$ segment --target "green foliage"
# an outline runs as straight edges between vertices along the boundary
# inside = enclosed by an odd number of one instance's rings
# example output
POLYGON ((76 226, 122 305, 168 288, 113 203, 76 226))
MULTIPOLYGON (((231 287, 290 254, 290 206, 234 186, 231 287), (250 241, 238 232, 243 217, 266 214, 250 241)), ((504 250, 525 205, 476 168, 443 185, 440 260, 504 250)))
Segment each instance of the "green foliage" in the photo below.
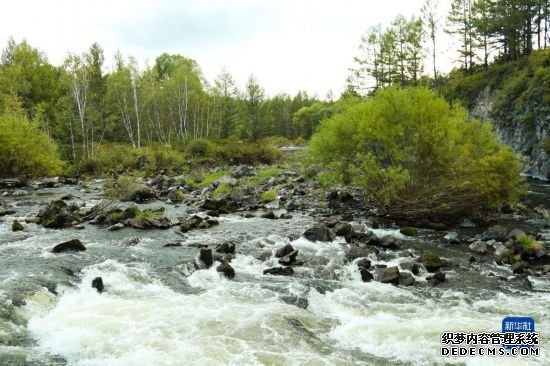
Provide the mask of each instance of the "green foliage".
POLYGON ((207 157, 211 157, 216 150, 216 146, 210 141, 202 139, 195 140, 191 140, 187 145, 185 149, 185 155, 192 158, 203 157, 201 158, 207 157))
POLYGON ((185 197, 184 193, 180 190, 177 190, 175 194, 175 198, 177 202, 181 202, 183 201, 185 197))
POLYGON ((136 215, 131 222, 135 223, 139 223, 141 220, 146 219, 152 221, 158 220, 164 217, 165 216, 163 208, 159 209, 147 209, 140 211, 139 209, 136 215))
POLYGON ((270 189, 262 194, 261 199, 262 202, 271 202, 277 199, 277 191, 274 189, 270 189))
POLYGON ((109 182, 105 184, 105 197, 111 200, 127 200, 131 197, 132 193, 136 191, 140 186, 140 182, 137 178, 130 176, 122 175, 117 178, 116 182, 109 182))
POLYGON ((198 185, 201 187, 205 187, 212 184, 220 178, 224 176, 229 174, 229 172, 224 170, 219 171, 208 174, 203 177, 198 185))
POLYGON ((29 121, 25 117, 5 113, 7 114, 0 115, 0 176, 52 176, 58 174, 61 170, 62 164, 58 157, 57 148, 52 139, 40 130, 38 123, 29 121))
POLYGON ((541 243, 531 236, 525 235, 521 235, 517 240, 518 243, 521 244, 524 249, 529 249, 538 250, 542 249, 542 247, 541 243))
POLYGON ((231 192, 232 190, 233 189, 229 186, 225 184, 220 184, 213 192, 213 197, 216 199, 218 199, 231 192))
POLYGON ((311 155, 332 173, 338 174, 342 182, 355 182, 363 187, 369 199, 397 215, 418 216, 429 214, 455 215, 468 214, 478 209, 488 209, 516 200, 521 191, 519 187, 521 182, 519 161, 510 149, 501 145, 492 132, 491 125, 468 119, 465 110, 457 106, 450 107, 444 100, 428 90, 411 88, 401 89, 389 88, 379 91, 374 97, 351 105, 342 112, 323 122, 311 142, 311 155))

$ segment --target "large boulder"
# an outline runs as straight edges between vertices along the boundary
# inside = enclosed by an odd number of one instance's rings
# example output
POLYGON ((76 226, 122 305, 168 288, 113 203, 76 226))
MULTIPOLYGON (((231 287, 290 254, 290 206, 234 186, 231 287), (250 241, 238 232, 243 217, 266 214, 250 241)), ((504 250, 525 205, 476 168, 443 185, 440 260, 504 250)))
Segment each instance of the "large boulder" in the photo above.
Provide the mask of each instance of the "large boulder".
POLYGON ((231 242, 226 242, 221 244, 216 247, 216 251, 217 253, 228 254, 234 254, 235 252, 235 243, 231 242))
POLYGON ((482 240, 486 241, 493 240, 504 242, 507 240, 508 234, 508 230, 504 227, 500 225, 494 225, 486 230, 482 235, 482 240))
POLYGON ((490 251, 491 247, 486 243, 482 241, 475 241, 469 245, 469 248, 472 252, 480 254, 486 254, 490 251))
POLYGON ((274 255, 278 258, 281 258, 291 253, 295 250, 291 244, 286 244, 286 245, 280 248, 276 251, 276 255, 274 255))
POLYGON ((85 251, 86 247, 83 245, 81 241, 77 239, 73 239, 59 244, 55 246, 52 250, 53 253, 58 253, 76 251, 85 251))
POLYGON ((104 290, 104 286, 103 282, 102 277, 95 277, 92 281, 92 288, 94 288, 99 292, 97 293, 102 293, 104 290))
POLYGON ((143 185, 132 192, 131 193, 128 198, 129 201, 140 203, 149 201, 154 200, 157 198, 155 191, 150 187, 143 185))
POLYGON ((377 274, 377 280, 382 283, 389 283, 397 285, 399 284, 400 274, 399 276, 399 271, 397 266, 392 266, 394 267, 382 268, 378 268, 376 272, 377 274))
POLYGON ((17 220, 14 220, 12 223, 12 231, 15 232, 19 231, 23 231, 24 229, 23 225, 17 220))
POLYGON ((413 227, 404 227, 400 229, 400 233, 406 236, 416 236, 417 234, 417 229, 413 227))
POLYGON ((26 186, 26 181, 22 178, 2 178, 4 179, 0 179, 0 188, 22 188, 26 186))
POLYGON ((205 264, 207 268, 210 268, 211 267, 213 263, 213 259, 212 250, 211 248, 204 248, 200 250, 199 259, 205 264))
POLYGON ((324 242, 329 242, 333 240, 333 238, 331 233, 327 226, 323 224, 321 224, 312 227, 306 230, 303 234, 304 237, 309 240, 313 242, 319 241, 324 242))
POLYGON ((228 263, 226 262, 221 263, 216 269, 216 271, 222 273, 225 277, 229 279, 233 279, 235 276, 235 271, 232 266, 228 263))
POLYGON ((296 264, 296 259, 298 252, 298 250, 295 250, 291 252, 282 257, 279 261, 279 264, 286 266, 290 266, 291 265, 296 264))
POLYGON ((56 200, 51 202, 43 209, 39 212, 38 216, 40 217, 42 225, 47 228, 64 228, 72 226, 74 222, 79 220, 79 207, 75 205, 68 205, 65 201, 61 200, 56 200))
POLYGON ((430 252, 428 252, 424 254, 419 258, 420 263, 422 263, 428 272, 429 272, 433 273, 438 271, 443 265, 443 263, 441 259, 436 255, 430 252))
POLYGON ((441 272, 437 272, 434 274, 435 275, 429 276, 425 279, 430 283, 435 286, 436 285, 442 283, 446 281, 446 277, 445 273, 441 272))

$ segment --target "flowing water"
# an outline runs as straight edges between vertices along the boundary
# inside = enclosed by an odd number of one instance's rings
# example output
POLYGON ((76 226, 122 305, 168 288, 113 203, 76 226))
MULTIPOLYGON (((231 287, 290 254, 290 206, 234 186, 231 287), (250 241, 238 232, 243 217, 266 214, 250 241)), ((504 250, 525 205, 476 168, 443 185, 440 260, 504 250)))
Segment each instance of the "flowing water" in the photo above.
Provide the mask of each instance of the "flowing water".
MULTIPOLYGON (((436 287, 427 284, 425 271, 415 278, 418 284, 412 287, 391 286, 375 282, 363 283, 355 263, 345 263, 345 241, 338 239, 331 243, 314 243, 298 236, 315 221, 308 216, 296 215, 290 220, 272 220, 225 215, 219 219, 220 225, 211 229, 180 234, 177 227, 169 230, 136 231, 128 228, 114 233, 88 224, 84 229, 49 230, 34 224, 26 224, 23 232, 11 232, 11 221, 36 213, 41 205, 70 192, 90 208, 99 198, 94 195, 64 187, 37 191, 28 191, 28 195, 6 199, 15 206, 16 214, 3 217, 0 223, 0 365, 242 365, 255 364, 278 365, 419 365, 445 364, 494 365, 550 365, 550 282, 547 277, 531 278, 534 290, 524 290, 513 281, 501 281, 487 272, 512 278, 510 268, 486 263, 469 264, 465 250, 442 245, 440 233, 423 232, 422 241, 412 242, 409 250, 417 254, 424 246, 459 264, 447 271, 448 282, 436 287), (444 331, 499 331, 502 318, 511 315, 533 316, 541 337, 541 356, 531 358, 440 358, 440 334, 444 331), (198 245, 219 243, 228 240, 237 242, 236 256, 231 263, 237 274, 234 280, 226 280, 214 269, 196 268, 198 245), (262 270, 278 265, 274 252, 289 242, 298 250, 306 265, 296 268, 294 277, 265 276, 262 270), (80 253, 52 254, 51 249, 55 244, 78 237, 89 250, 80 253), (103 278, 105 292, 100 294, 89 285, 97 275, 103 278), (164 247, 166 243, 180 246, 164 247)), ((373 263, 397 264, 409 258, 389 254, 382 258, 372 258, 373 263)), ((169 216, 174 217, 190 212, 190 208, 165 205, 169 216)), ((539 183, 533 190, 544 199, 549 187, 539 183)), ((397 231, 379 229, 377 233, 399 235, 397 231)))

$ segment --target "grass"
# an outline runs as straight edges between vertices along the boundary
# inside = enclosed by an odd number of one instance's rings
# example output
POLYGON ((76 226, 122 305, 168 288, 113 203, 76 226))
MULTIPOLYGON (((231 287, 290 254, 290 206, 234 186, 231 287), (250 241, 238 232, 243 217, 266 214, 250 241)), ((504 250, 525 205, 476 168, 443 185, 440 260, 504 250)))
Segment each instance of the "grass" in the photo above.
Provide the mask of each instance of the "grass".
POLYGON ((140 184, 137 178, 130 176, 122 175, 117 178, 116 185, 111 182, 105 185, 105 195, 108 199, 115 200, 121 200, 128 199, 130 195, 138 189, 140 184))
POLYGON ((229 172, 225 170, 220 171, 208 174, 201 179, 200 183, 198 183, 198 186, 203 187, 205 187, 213 183, 220 178, 225 175, 229 175, 229 172))
POLYGON ((214 190, 213 195, 214 199, 218 199, 223 196, 231 192, 232 190, 232 188, 225 184, 221 184, 214 190))
POLYGON ((542 249, 542 247, 541 243, 535 240, 532 236, 523 235, 517 239, 518 243, 520 243, 524 249, 529 249, 538 250, 542 249))
POLYGON ((282 173, 284 171, 283 170, 277 167, 269 167, 259 171, 255 176, 249 177, 246 181, 248 185, 253 186, 257 186, 262 183, 282 173))
POLYGON ((185 196, 183 192, 179 190, 177 190, 175 194, 176 201, 180 202, 183 201, 183 200, 185 196))
POLYGON ((262 202, 271 202, 277 199, 277 192, 274 188, 263 193, 261 197, 262 202))
POLYGON ((164 217, 164 210, 162 209, 150 210, 152 209, 146 209, 142 211, 138 210, 137 214, 133 220, 133 222, 137 222, 142 219, 147 219, 151 221, 158 220, 164 217))

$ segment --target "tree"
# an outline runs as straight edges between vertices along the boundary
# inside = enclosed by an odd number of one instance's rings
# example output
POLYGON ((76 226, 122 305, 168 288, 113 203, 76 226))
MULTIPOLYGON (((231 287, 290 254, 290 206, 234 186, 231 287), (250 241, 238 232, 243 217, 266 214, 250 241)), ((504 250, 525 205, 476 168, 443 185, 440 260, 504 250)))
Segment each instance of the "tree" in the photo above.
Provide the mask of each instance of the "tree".
POLYGON ((421 9, 423 21, 427 28, 427 32, 430 39, 432 43, 432 52, 433 74, 434 81, 437 86, 436 47, 436 36, 439 25, 438 8, 438 0, 427 0, 424 4, 421 9))
POLYGON ((50 137, 40 130, 40 124, 36 121, 29 121, 24 114, 5 113, 0 116, 0 176, 22 176, 20 175, 35 177, 57 175, 61 170, 62 164, 58 157, 56 145, 50 137))
POLYGON ((235 128, 235 124, 238 117, 238 111, 235 99, 238 95, 238 90, 234 80, 230 73, 226 70, 224 68, 216 78, 212 92, 214 108, 216 112, 214 118, 217 122, 216 135, 215 133, 216 138, 226 138, 230 136, 235 128))
POLYGON ((458 217, 471 214, 480 209, 491 209, 515 200, 520 192, 519 186, 521 182, 519 161, 509 148, 500 144, 493 133, 491 125, 468 119, 466 111, 460 107, 448 105, 446 101, 427 89, 407 88, 386 88, 377 92, 373 97, 346 105, 342 111, 323 121, 311 141, 311 152, 315 160, 331 172, 336 174, 344 181, 350 181, 362 186, 368 199, 394 217, 424 218, 430 215, 437 217, 458 217))
POLYGON ((249 78, 245 87, 244 104, 244 124, 241 133, 243 136, 255 142, 264 132, 264 91, 252 74, 249 78))
POLYGON ((461 44, 459 52, 463 60, 463 67, 466 71, 470 70, 473 64, 473 39, 472 8, 472 0, 453 0, 451 4, 451 9, 447 18, 448 26, 446 32, 450 34, 455 34, 461 37, 461 44))

